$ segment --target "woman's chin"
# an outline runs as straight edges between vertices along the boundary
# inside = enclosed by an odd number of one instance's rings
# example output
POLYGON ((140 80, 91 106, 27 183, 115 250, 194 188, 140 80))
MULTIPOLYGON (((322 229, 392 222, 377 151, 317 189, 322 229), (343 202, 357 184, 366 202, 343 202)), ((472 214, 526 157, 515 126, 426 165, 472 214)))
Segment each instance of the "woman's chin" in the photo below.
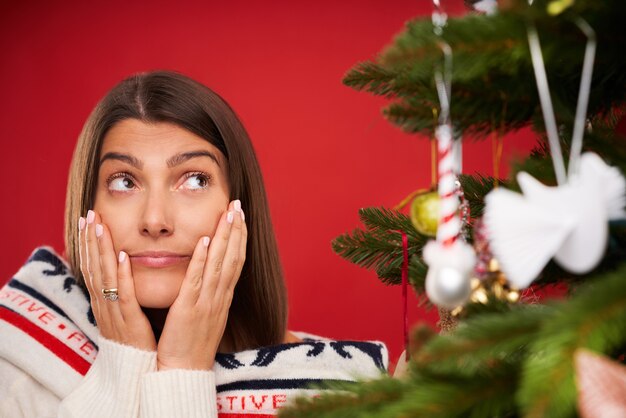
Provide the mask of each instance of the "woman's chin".
POLYGON ((138 295, 137 296, 137 300, 140 306, 144 308, 153 308, 157 309, 164 308, 169 308, 173 303, 176 297, 168 297, 164 295, 159 297, 156 295, 151 294, 143 296, 138 295))
POLYGON ((136 275, 134 279, 135 283, 135 293, 139 305, 145 308, 169 308, 174 302, 178 295, 182 280, 172 280, 172 277, 168 277, 167 280, 160 280, 152 275, 150 275, 150 280, 146 280, 140 275, 136 275))

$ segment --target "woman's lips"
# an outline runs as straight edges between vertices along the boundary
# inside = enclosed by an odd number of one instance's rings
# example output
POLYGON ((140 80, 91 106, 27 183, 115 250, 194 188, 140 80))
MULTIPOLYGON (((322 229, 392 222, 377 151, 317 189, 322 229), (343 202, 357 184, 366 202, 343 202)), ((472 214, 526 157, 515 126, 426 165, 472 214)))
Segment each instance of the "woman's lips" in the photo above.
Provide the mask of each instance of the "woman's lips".
POLYGON ((188 261, 191 257, 182 255, 172 254, 156 253, 152 254, 148 253, 142 253, 130 257, 131 261, 147 267, 156 268, 162 268, 171 266, 175 265, 184 261, 188 261))

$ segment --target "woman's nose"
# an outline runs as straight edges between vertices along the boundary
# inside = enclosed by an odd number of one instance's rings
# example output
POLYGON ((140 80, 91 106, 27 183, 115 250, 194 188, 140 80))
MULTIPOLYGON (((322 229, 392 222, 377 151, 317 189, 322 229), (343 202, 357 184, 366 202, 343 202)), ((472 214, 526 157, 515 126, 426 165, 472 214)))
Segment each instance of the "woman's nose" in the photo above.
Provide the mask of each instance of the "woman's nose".
POLYGON ((147 236, 156 237, 172 235, 173 231, 173 223, 170 214, 171 211, 167 193, 152 192, 154 193, 147 193, 143 209, 142 217, 140 223, 141 234, 147 236))

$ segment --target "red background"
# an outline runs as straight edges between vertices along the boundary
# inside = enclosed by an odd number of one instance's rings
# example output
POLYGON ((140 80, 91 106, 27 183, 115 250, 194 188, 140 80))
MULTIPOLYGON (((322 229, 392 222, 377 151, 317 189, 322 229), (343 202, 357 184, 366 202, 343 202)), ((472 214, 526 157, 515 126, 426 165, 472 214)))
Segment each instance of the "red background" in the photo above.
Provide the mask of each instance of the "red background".
MULTIPOLYGON (((407 193, 430 184, 429 141, 403 133, 380 117, 383 100, 342 86, 341 78, 352 65, 374 57, 401 30, 406 19, 431 13, 430 1, 398 0, 391 2, 372 1, 262 2, 162 2, 154 1, 62 2, 1 2, 0 7, 0 93, 1 186, 0 227, 3 234, 0 283, 10 278, 37 245, 47 244, 63 252, 63 214, 67 172, 76 138, 93 106, 114 84, 131 73, 153 69, 178 70, 215 89, 236 109, 250 133, 263 171, 290 296, 290 328, 336 338, 373 339, 387 342, 393 362, 401 351, 402 331, 400 288, 381 285, 373 272, 356 267, 331 252, 331 239, 360 225, 356 210, 370 206, 395 206, 407 193)), ((464 172, 493 173, 489 141, 465 143, 464 172)), ((528 152, 532 136, 524 131, 506 139, 503 169, 514 152, 528 152)), ((422 320, 435 324, 437 312, 419 309, 413 296, 410 300, 410 323, 422 320)), ((448 10, 458 14, 464 11, 460 0, 448 1, 448 10)))

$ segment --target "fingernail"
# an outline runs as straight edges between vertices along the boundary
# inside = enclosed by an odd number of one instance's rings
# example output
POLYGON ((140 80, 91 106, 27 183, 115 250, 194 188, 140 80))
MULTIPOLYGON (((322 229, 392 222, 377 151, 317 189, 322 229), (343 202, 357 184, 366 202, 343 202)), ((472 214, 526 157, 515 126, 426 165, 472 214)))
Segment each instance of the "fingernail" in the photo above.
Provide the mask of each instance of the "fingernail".
POLYGON ((87 216, 87 222, 88 224, 92 224, 94 222, 95 218, 95 212, 94 212, 91 210, 89 210, 87 216))
POLYGON ((245 221, 245 216, 243 211, 239 212, 241 213, 241 217, 242 221, 245 221))
POLYGON ((85 228, 86 223, 85 218, 81 217, 79 217, 78 226, 81 231, 85 228))
POLYGON ((227 221, 228 223, 232 223, 233 221, 233 212, 231 211, 229 211, 227 215, 227 221))
POLYGON ((203 237, 203 245, 206 247, 208 247, 210 240, 211 239, 207 236, 203 237))
POLYGON ((103 226, 101 224, 97 224, 95 230, 96 237, 101 237, 103 233, 103 226))
POLYGON ((120 263, 124 262, 126 259, 127 255, 124 251, 120 251, 119 255, 119 259, 118 257, 120 263))
POLYGON ((234 207, 235 211, 240 212, 241 212, 241 201, 238 199, 234 201, 234 207))

